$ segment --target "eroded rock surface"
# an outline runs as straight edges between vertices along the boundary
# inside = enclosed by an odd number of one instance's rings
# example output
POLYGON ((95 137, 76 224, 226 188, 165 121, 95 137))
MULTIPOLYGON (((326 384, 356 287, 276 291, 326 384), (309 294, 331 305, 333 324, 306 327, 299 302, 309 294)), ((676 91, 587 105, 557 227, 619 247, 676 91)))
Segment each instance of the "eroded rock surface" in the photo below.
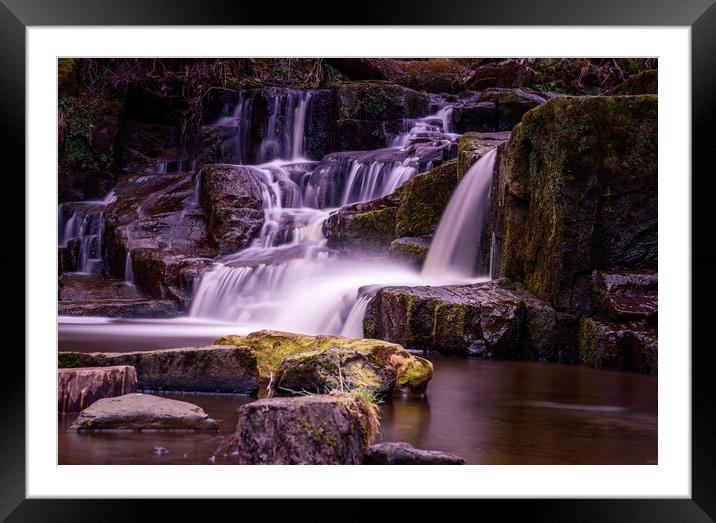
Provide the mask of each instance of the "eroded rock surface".
POLYGON ((113 367, 62 369, 58 369, 58 412, 62 413, 69 412, 79 412, 86 408, 99 399, 124 395, 137 391, 137 376, 134 368, 130 366, 111 366, 113 367))

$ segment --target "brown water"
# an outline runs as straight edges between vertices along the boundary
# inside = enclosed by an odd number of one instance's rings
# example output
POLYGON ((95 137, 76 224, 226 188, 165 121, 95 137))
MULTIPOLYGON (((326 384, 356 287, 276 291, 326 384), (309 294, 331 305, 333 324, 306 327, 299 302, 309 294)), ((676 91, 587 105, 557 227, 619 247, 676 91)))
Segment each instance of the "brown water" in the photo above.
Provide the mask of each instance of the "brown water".
MULTIPOLYGON (((434 376, 425 399, 395 398, 382 404, 380 441, 406 441, 419 448, 440 450, 461 455, 470 464, 655 464, 657 460, 657 378, 631 373, 593 369, 580 366, 526 362, 506 362, 430 357, 434 364, 434 376)), ((78 434, 65 431, 75 416, 59 416, 59 464, 208 464, 221 439, 233 431, 237 419, 236 410, 253 398, 230 395, 172 394, 168 397, 198 404, 222 426, 218 434, 167 433, 119 433, 78 434), (153 455, 153 447, 165 447, 171 453, 161 456, 153 455)))

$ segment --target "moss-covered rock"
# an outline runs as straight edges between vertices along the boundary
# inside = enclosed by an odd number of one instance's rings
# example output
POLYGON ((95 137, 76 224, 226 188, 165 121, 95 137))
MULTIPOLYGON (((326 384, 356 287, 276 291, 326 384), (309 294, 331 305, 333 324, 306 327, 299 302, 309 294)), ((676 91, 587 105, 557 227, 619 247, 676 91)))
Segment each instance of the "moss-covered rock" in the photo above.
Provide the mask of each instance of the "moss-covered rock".
POLYGON ((523 115, 533 108, 546 102, 547 96, 543 94, 520 89, 511 89, 493 88, 483 91, 477 98, 457 103, 453 109, 453 126, 456 132, 462 133, 473 131, 493 132, 500 131, 509 131, 521 120, 523 115))
POLYGON ((462 286, 427 287, 386 287, 379 290, 368 306, 364 321, 364 331, 367 336, 376 337, 398 343, 410 349, 500 359, 534 359, 546 361, 572 361, 576 339, 570 345, 563 335, 562 320, 549 305, 532 297, 521 288, 505 281, 462 286))
POLYGON ((492 149, 509 140, 510 136, 510 132, 501 132, 497 133, 487 132, 469 132, 464 134, 459 138, 458 145, 457 173, 457 180, 460 181, 471 166, 481 157, 492 149))
POLYGON ((457 161, 452 161, 443 164, 424 174, 416 176, 405 183, 399 190, 400 203, 396 215, 394 237, 409 236, 418 236, 432 233, 437 225, 444 210, 457 183, 457 161))
POLYGON ((614 95, 623 95, 658 94, 658 69, 644 71, 633 75, 628 78, 621 84, 614 88, 610 93, 614 95))
POLYGON ((427 95, 389 82, 362 81, 336 83, 331 85, 336 94, 336 107, 338 119, 367 120, 396 120, 404 118, 411 118, 423 116, 428 113, 429 101, 427 95))
POLYGON ((326 394, 332 391, 350 391, 361 389, 377 397, 385 397, 392 392, 396 379, 396 369, 385 361, 380 361, 372 355, 354 350, 333 346, 326 349, 312 352, 296 354, 285 358, 278 369, 271 383, 273 393, 280 396, 293 395, 307 393, 326 394))
POLYGON ((389 252, 391 256, 416 266, 421 267, 427 256, 431 242, 431 237, 427 236, 419 237, 405 237, 396 239, 391 242, 389 252))
POLYGON ((432 377, 432 364, 427 360, 413 355, 397 344, 375 339, 358 339, 324 335, 312 336, 275 331, 264 330, 244 336, 232 335, 218 338, 214 343, 250 347, 256 352, 260 377, 266 379, 277 372, 282 363, 288 356, 326 349, 334 346, 344 349, 351 349, 370 356, 379 362, 387 363, 396 369, 396 385, 414 393, 424 393, 428 383, 432 377))
POLYGON ((491 207, 503 210, 502 224, 495 231, 504 238, 501 256, 501 271, 503 275, 524 283, 529 291, 566 313, 589 314, 592 309, 592 289, 591 274, 594 269, 631 268, 656 268, 657 256, 657 96, 646 95, 618 97, 556 97, 540 107, 528 112, 513 133, 498 170, 498 175, 491 196, 491 207))
POLYGON ((395 228, 397 209, 397 202, 394 197, 391 196, 366 202, 361 202, 345 206, 326 220, 323 226, 323 230, 328 240, 328 246, 350 250, 355 249, 367 251, 386 252, 395 235, 395 228))

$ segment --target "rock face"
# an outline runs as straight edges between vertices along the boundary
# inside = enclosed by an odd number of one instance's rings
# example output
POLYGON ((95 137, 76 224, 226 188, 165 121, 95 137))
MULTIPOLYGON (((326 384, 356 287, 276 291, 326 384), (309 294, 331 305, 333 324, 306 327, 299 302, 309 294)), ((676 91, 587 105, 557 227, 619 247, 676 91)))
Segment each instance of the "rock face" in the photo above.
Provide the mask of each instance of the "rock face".
POLYGON ((490 132, 511 131, 514 126, 519 123, 525 113, 531 109, 544 103, 547 99, 546 94, 518 89, 510 89, 492 88, 484 91, 475 99, 459 103, 453 108, 453 124, 456 132, 462 133, 470 131, 485 131, 490 132))
POLYGON ((130 430, 134 431, 151 430, 209 431, 218 431, 218 423, 212 419, 199 407, 190 403, 142 394, 127 394, 119 397, 100 399, 82 411, 68 430, 73 431, 130 430))
POLYGON ((616 272, 595 272, 595 304, 598 315, 612 321, 637 320, 648 320, 655 323, 658 306, 658 281, 657 274, 652 271, 620 271, 616 272))
POLYGON ((499 146, 509 140, 511 132, 469 132, 464 134, 459 138, 458 145, 457 174, 457 179, 461 180, 470 167, 480 158, 489 151, 499 146))
POLYGON ((366 451, 364 457, 363 464, 370 465, 461 465, 465 463, 464 459, 455 455, 438 451, 416 449, 408 443, 402 442, 386 442, 371 446, 366 451))
POLYGON ((251 241, 258 233, 263 223, 263 203, 261 189, 251 168, 229 165, 214 164, 204 166, 200 172, 201 182, 201 203, 208 220, 208 232, 210 244, 214 246, 220 254, 227 254, 248 246, 251 241))
POLYGON ((258 390, 258 376, 256 356, 252 350, 246 347, 213 345, 208 347, 168 349, 142 352, 116 353, 93 353, 59 352, 59 368, 98 366, 130 365, 135 367, 139 388, 145 390, 237 393, 254 395, 258 390))
POLYGON ((367 355, 376 361, 389 364, 396 370, 396 386, 415 394, 424 393, 431 378, 433 369, 431 362, 411 354, 399 345, 376 339, 356 339, 337 336, 311 336, 275 331, 264 330, 244 336, 225 336, 216 340, 216 344, 243 346, 253 349, 256 353, 260 378, 267 379, 277 372, 286 357, 293 355, 306 353, 333 347, 354 350, 367 355))
POLYGON ((632 370, 647 374, 656 375, 658 371, 657 327, 644 322, 612 323, 607 323, 591 318, 583 318, 580 325, 579 340, 580 359, 588 366, 632 370))
POLYGON ((501 159, 491 193, 490 209, 495 217, 488 229, 495 237, 495 250, 500 254, 502 275, 525 283, 527 290, 554 306, 557 310, 574 314, 590 314, 593 307, 591 273, 595 270, 631 269, 657 269, 657 97, 648 95, 617 97, 556 97, 525 115, 520 125, 516 127, 501 159))
POLYGON ((69 412, 78 412, 86 408, 99 399, 129 394, 137 391, 137 376, 134 368, 129 366, 112 366, 114 367, 92 368, 58 369, 58 412, 62 413, 69 412))
POLYGON ((421 267, 427 256, 430 247, 432 236, 422 236, 420 237, 409 237, 399 238, 391 242, 389 250, 389 254, 393 257, 408 262, 417 267, 421 267))
POLYGON ((470 355, 486 358, 503 359, 534 359, 542 361, 573 361, 575 356, 577 320, 557 313, 547 304, 529 295, 519 286, 503 281, 463 286, 427 287, 386 287, 379 290, 368 305, 364 321, 365 335, 399 343, 409 349, 441 352, 447 354, 470 355))
POLYGON ((378 397, 388 396, 393 390, 396 378, 396 369, 385 361, 381 361, 372 355, 349 349, 344 349, 334 346, 323 350, 289 356, 283 360, 272 381, 272 390, 276 395, 283 396, 305 393, 326 394, 332 391, 349 391, 357 389, 365 390, 378 397))
POLYGON ((362 464, 364 451, 372 442, 377 430, 377 421, 375 407, 345 395, 312 395, 292 398, 276 398, 264 399, 241 406, 235 434, 217 450, 217 457, 230 463, 241 464, 362 464))

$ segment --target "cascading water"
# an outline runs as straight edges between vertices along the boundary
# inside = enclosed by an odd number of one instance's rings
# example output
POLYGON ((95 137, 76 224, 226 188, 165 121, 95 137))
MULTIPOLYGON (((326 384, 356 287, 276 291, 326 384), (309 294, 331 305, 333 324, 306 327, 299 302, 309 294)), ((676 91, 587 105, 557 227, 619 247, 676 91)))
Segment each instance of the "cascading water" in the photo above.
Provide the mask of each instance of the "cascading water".
POLYGON ((459 277, 470 277, 474 275, 476 258, 478 252, 481 231, 493 176, 497 149, 492 149, 483 156, 467 171, 454 192, 441 218, 421 273, 427 277, 441 277, 447 274, 452 274, 459 277))

